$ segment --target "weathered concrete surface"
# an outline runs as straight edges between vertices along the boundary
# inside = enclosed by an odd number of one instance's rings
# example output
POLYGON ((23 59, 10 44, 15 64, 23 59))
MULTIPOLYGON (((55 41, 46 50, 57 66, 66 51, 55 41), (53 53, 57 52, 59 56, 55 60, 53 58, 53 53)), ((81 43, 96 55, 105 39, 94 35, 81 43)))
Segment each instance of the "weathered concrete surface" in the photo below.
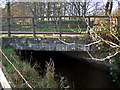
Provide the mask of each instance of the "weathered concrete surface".
MULTIPOLYGON (((59 40, 57 39, 59 38, 46 38, 42 37, 44 38, 39 37, 33 38, 35 37, 12 37, 8 38, 4 37, 3 39, 2 37, 2 45, 9 45, 15 48, 15 49, 22 50, 35 50, 44 51, 42 50, 47 51, 86 51, 88 48, 88 50, 92 50, 92 47, 91 49, 86 47, 80 46, 79 48, 75 46, 77 45, 73 44, 75 45, 69 45, 65 44, 59 40)), ((85 37, 73 37, 75 38, 71 37, 62 38, 60 39, 69 43, 86 44, 87 44, 91 41, 89 37, 87 36, 83 36, 85 37)))
MULTIPOLYGON (((0 51, 0 68, 2 67, 2 56, 1 58, 2 55, 0 51)), ((0 49, 1 51, 1 48, 2 38, 0 38, 0 49)))
POLYGON ((9 90, 12 90, 11 87, 8 82, 5 76, 4 77, 4 72, 3 74, 1 67, 0 70, 0 81, 2 88, 6 88, 4 89, 9 88, 9 90))

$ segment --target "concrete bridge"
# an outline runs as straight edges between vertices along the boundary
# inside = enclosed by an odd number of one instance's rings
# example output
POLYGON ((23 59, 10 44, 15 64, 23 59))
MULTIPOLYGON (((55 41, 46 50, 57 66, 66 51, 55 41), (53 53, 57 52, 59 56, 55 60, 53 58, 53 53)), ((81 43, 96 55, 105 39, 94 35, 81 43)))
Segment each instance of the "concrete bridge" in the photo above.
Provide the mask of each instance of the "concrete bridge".
MULTIPOLYGON (((92 53, 99 55, 101 53, 95 52, 99 50, 97 49, 96 45, 93 45, 88 48, 89 47, 82 46, 76 47, 76 44, 80 44, 85 45, 91 43, 92 40, 90 39, 89 35, 82 35, 84 36, 74 37, 65 37, 59 38, 61 39, 59 40, 58 38, 52 38, 48 37, 50 38, 42 37, 3 37, 0 39, 2 42, 3 47, 5 45, 10 46, 17 50, 25 50, 42 51, 62 51, 63 54, 74 58, 79 59, 84 58, 86 61, 94 64, 95 63, 102 65, 109 66, 109 65, 103 62, 99 61, 97 61, 90 59, 90 57, 86 51, 88 50, 89 51, 92 53), (77 43, 75 44, 67 44, 63 42, 61 42, 63 41, 66 41, 64 42, 71 43, 77 43), (63 40, 61 41, 60 40, 63 40)), ((101 49, 100 49, 101 51, 103 50, 101 49)))

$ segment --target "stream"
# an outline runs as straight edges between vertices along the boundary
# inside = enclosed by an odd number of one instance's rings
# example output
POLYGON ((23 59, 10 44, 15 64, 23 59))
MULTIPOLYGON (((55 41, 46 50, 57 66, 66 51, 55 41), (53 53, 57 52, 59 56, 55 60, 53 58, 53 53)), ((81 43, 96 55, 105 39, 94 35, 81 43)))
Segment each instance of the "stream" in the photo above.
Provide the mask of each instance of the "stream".
MULTIPOLYGON (((50 60, 51 57, 54 61, 55 65, 55 74, 59 74, 65 78, 66 78, 69 84, 72 88, 116 88, 117 86, 113 81, 112 83, 112 79, 109 73, 110 73, 109 70, 107 70, 99 67, 102 67, 99 65, 94 65, 97 63, 91 64, 86 61, 87 60, 80 58, 82 59, 77 59, 72 57, 72 56, 65 55, 64 53, 57 51, 21 51, 21 56, 22 60, 28 59, 26 60, 31 60, 32 64, 35 61, 39 62, 42 69, 44 70, 45 68, 45 62, 50 60)), ((109 69, 110 68, 106 67, 107 68, 109 69)))

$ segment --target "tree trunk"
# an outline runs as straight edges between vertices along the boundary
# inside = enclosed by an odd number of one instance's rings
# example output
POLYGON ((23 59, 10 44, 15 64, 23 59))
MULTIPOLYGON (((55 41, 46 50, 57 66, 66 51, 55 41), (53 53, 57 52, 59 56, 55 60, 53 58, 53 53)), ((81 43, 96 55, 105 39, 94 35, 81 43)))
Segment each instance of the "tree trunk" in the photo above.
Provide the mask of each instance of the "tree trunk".
POLYGON ((111 13, 113 6, 113 0, 108 0, 106 4, 105 11, 105 15, 109 15, 107 16, 111 15, 111 13))

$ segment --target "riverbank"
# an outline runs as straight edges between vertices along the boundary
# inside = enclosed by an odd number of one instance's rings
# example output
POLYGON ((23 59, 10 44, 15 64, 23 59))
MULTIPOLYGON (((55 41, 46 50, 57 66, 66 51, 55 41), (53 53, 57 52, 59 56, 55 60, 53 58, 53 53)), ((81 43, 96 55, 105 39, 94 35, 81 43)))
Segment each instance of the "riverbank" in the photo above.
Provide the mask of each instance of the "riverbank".
MULTIPOLYGON (((12 48, 8 47, 3 47, 2 50, 15 67, 19 70, 26 80, 30 85, 31 87, 36 88, 60 88, 62 87, 63 89, 64 85, 60 86, 60 79, 57 79, 56 81, 54 74, 55 73, 53 69, 53 72, 51 72, 51 69, 55 68, 53 67, 48 66, 44 69, 46 69, 46 73, 45 70, 43 75, 40 75, 38 71, 34 68, 35 64, 32 68, 30 64, 31 63, 29 63, 25 61, 21 61, 20 58, 12 48), (49 67, 49 71, 48 69, 49 67), (54 76, 51 76, 52 75, 54 76)), ((25 82, 20 76, 14 69, 10 63, 6 60, 4 56, 2 56, 2 63, 6 70, 8 74, 8 77, 9 75, 15 85, 16 86, 11 88, 28 88, 28 87, 25 82)), ((42 70, 41 72, 43 72, 42 70)))

